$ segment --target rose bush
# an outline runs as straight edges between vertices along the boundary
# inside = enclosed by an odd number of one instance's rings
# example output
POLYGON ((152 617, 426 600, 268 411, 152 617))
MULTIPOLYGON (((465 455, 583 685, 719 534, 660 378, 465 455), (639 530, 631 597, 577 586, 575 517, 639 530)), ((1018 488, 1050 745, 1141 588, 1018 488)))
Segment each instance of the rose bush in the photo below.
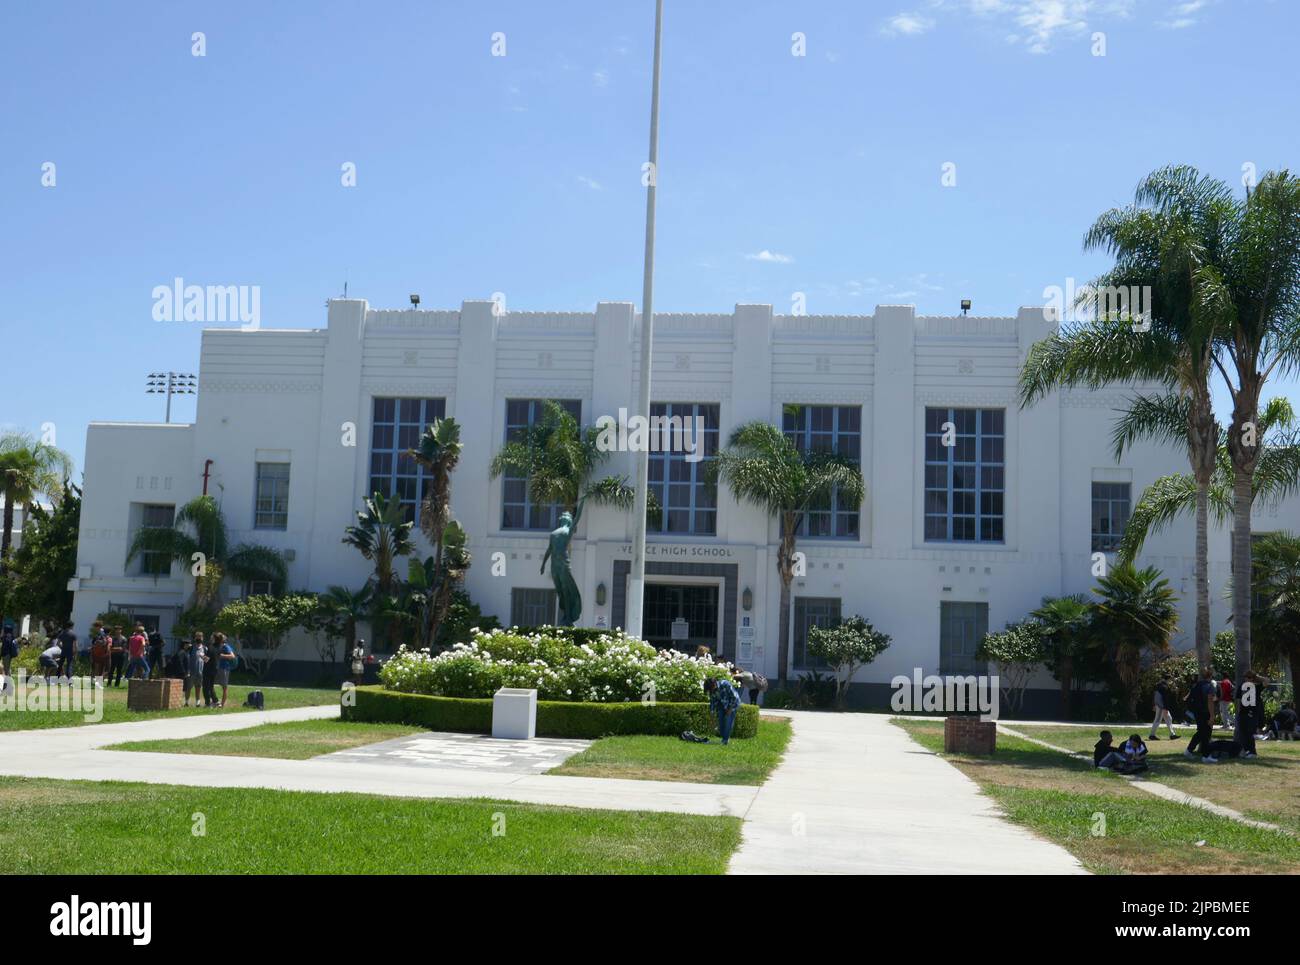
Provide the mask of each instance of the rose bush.
POLYGON ((705 677, 729 677, 729 667, 674 651, 656 651, 653 646, 615 631, 578 645, 543 629, 530 633, 498 629, 485 632, 475 629, 470 643, 461 643, 439 654, 402 648, 381 667, 379 676, 386 689, 407 693, 473 698, 491 697, 501 687, 537 689, 539 700, 598 702, 639 701, 648 697, 665 702, 702 700, 705 677))

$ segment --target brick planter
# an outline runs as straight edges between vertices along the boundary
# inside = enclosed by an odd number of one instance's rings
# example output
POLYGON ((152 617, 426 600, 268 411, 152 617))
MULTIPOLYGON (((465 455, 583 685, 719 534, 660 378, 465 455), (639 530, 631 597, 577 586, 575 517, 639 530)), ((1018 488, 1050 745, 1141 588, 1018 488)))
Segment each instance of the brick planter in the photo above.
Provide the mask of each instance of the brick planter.
POLYGON ((991 755, 995 753, 996 743, 996 721, 981 721, 978 716, 950 716, 945 719, 944 734, 944 749, 946 753, 959 753, 979 755, 991 755))
POLYGON ((157 680, 132 679, 128 681, 127 705, 129 710, 140 711, 169 710, 181 706, 183 698, 183 683, 180 679, 166 678, 157 680))

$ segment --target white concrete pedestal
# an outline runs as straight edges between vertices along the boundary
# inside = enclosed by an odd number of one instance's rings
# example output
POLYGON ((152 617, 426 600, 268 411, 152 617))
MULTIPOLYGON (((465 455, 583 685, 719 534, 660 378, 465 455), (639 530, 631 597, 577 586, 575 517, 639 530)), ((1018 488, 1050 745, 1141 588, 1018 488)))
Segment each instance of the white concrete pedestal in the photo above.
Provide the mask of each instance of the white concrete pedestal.
POLYGON ((536 689, 502 688, 495 693, 493 700, 492 733, 493 738, 518 739, 526 740, 535 738, 536 725, 537 695, 536 689))

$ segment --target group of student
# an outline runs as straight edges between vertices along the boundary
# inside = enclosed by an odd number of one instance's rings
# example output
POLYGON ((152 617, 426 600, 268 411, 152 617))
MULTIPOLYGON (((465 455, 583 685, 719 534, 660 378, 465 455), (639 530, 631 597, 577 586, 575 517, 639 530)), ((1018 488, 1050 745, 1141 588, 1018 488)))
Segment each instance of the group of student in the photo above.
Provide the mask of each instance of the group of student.
MULTIPOLYGON (((1234 714, 1233 699, 1237 696, 1231 678, 1216 680, 1211 670, 1206 669, 1190 685, 1183 699, 1186 717, 1197 729, 1184 752, 1185 757, 1212 764, 1225 757, 1250 759, 1257 756, 1256 737, 1263 740, 1298 739, 1297 726, 1300 721, 1292 703, 1286 703, 1269 719, 1265 719, 1262 688, 1264 682, 1253 670, 1246 674, 1234 714), (1213 733, 1216 715, 1224 728, 1235 732, 1229 739, 1215 739, 1213 733)), ((1094 749, 1094 765, 1127 773, 1146 769, 1146 745, 1136 733, 1116 749, 1110 731, 1102 731, 1094 749)), ((1168 679, 1161 679, 1155 689, 1153 700, 1154 717, 1147 740, 1161 740, 1156 731, 1162 724, 1167 728, 1168 740, 1181 739, 1173 724, 1171 692, 1168 679)))
POLYGON ((192 692, 195 706, 204 706, 210 708, 225 708, 231 673, 238 665, 238 654, 223 632, 213 633, 211 644, 207 643, 203 632, 196 632, 192 639, 183 639, 167 670, 167 676, 184 679, 184 706, 189 706, 192 692), (215 689, 221 687, 221 697, 217 698, 215 689))

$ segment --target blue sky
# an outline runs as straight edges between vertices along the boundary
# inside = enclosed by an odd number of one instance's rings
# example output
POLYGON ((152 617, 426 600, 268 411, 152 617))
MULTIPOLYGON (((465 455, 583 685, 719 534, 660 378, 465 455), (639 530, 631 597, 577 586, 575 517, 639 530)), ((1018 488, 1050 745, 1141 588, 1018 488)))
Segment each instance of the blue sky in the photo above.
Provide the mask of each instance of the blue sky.
MULTIPOLYGON (((504 292, 509 310, 591 310, 597 300, 639 301, 653 0, 200 3, 193 2, 8 4, 0 24, 2 150, 0 154, 0 322, 8 373, 0 404, 0 426, 56 426, 58 443, 80 462, 90 419, 161 420, 162 400, 143 391, 152 369, 197 370, 200 325, 152 320, 152 289, 179 276, 196 285, 260 285, 262 327, 320 327, 326 299, 343 290, 378 307, 405 307, 412 291, 431 309, 504 292), (356 164, 356 187, 340 185, 344 163, 356 164), (55 162, 55 187, 41 186, 44 162, 55 162), (192 56, 193 32, 206 35, 206 56, 192 56), (493 33, 505 34, 505 56, 493 56, 493 33)), ((870 313, 877 303, 914 302, 923 313, 951 314, 967 296, 980 315, 1043 302, 1044 287, 1093 277, 1105 260, 1080 251, 1081 234, 1103 209, 1128 201, 1140 176, 1168 162, 1190 163, 1240 186, 1244 163, 1263 171, 1297 164, 1295 42, 1300 10, 1283 0, 892 0, 885 2, 666 1, 656 302, 658 311, 729 311, 735 302, 771 302, 784 312, 801 290, 811 313, 870 313), (806 55, 793 56, 794 33, 806 37, 806 55), (955 164, 956 186, 941 183, 946 163, 955 164)), ((193 400, 179 400, 173 418, 192 418, 193 400)))

